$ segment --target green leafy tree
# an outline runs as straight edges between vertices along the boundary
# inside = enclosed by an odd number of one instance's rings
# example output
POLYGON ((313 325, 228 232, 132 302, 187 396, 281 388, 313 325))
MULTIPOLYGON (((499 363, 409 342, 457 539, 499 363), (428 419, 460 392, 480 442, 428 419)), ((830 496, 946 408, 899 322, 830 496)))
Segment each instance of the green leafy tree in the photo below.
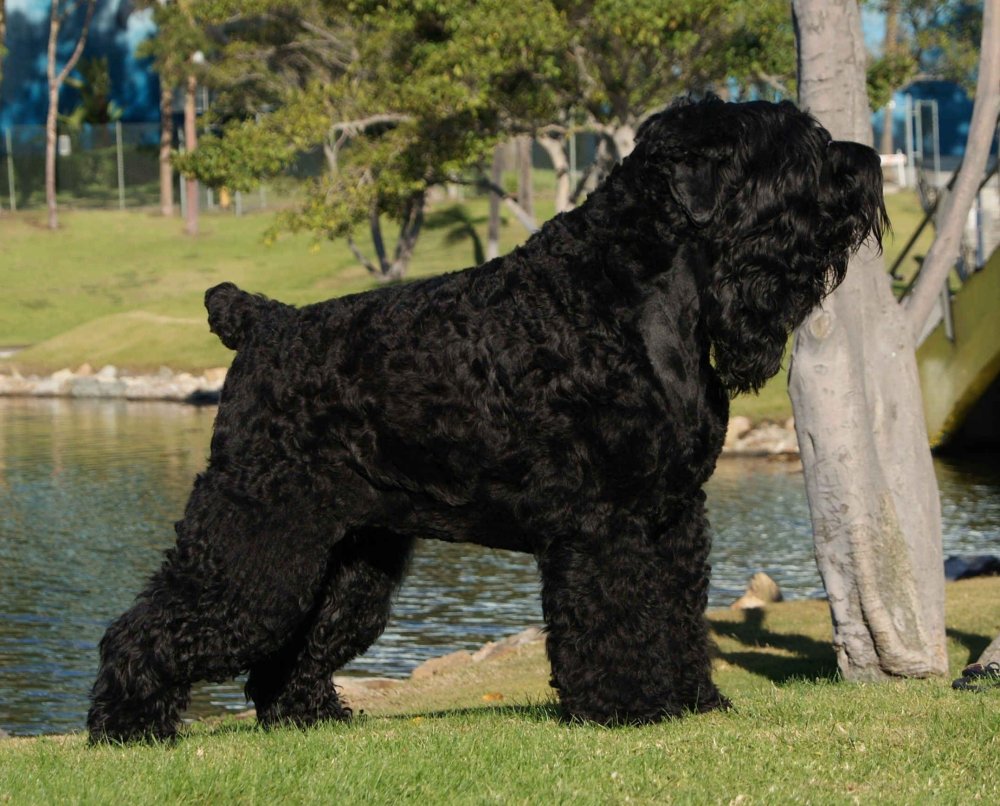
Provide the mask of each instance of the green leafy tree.
POLYGON ((123 113, 122 109, 110 99, 111 81, 107 58, 81 59, 77 69, 81 77, 68 76, 65 83, 78 91, 80 95, 80 101, 76 108, 68 115, 60 116, 60 122, 71 130, 79 130, 84 124, 103 125, 120 120, 123 113))
POLYGON ((202 67, 194 60, 194 54, 209 50, 210 40, 193 15, 190 2, 155 2, 151 0, 142 0, 138 7, 151 7, 158 34, 139 47, 138 55, 152 59, 160 81, 160 190, 161 212, 164 216, 172 216, 174 211, 173 192, 173 169, 171 163, 173 140, 173 119, 174 97, 176 88, 189 83, 189 78, 197 79, 202 67))
POLYGON ((242 190, 286 167, 304 150, 322 149, 329 169, 313 184, 303 206, 282 216, 278 226, 346 239, 373 275, 394 280, 404 273, 421 229, 428 190, 443 182, 473 182, 498 194, 530 229, 533 219, 486 173, 496 144, 515 135, 533 135, 549 151, 559 179, 557 210, 570 206, 567 139, 578 131, 597 132, 601 143, 595 177, 631 150, 635 131, 644 116, 683 92, 738 88, 766 93, 785 92, 795 71, 793 38, 784 3, 773 0, 688 0, 667 4, 653 0, 557 0, 535 4, 524 0, 357 0, 353 2, 289 2, 279 7, 265 0, 249 5, 205 0, 189 6, 215 44, 205 81, 215 88, 216 133, 174 164, 211 184, 242 190), (374 256, 364 255, 354 236, 362 228, 370 229, 374 256), (387 247, 382 228, 389 221, 399 226, 394 248, 387 247))
POLYGON ((568 114, 537 132, 560 178, 568 174, 567 138, 579 130, 596 133, 600 139, 596 159, 570 198, 565 182, 557 190, 557 209, 564 209, 633 148, 636 128, 644 117, 682 93, 714 90, 726 96, 732 84, 744 91, 787 94, 786 83, 795 75, 794 41, 786 3, 775 0, 680 0, 668 4, 654 0, 555 0, 565 22, 577 84, 561 104, 568 114))
MULTIPOLYGON (((983 8, 982 0, 947 0, 940 2, 929 0, 867 0, 866 6, 883 13, 885 22, 885 36, 881 52, 870 59, 867 72, 867 87, 870 104, 875 109, 881 109, 889 103, 894 93, 915 79, 937 79, 955 81, 970 94, 975 88, 979 58, 983 8)), ((892 127, 886 126, 880 148, 883 153, 892 152, 892 127)))
MULTIPOLYGON (((321 237, 346 237, 360 260, 381 280, 399 279, 405 272, 422 228, 427 194, 432 186, 446 182, 486 182, 479 167, 487 161, 495 143, 514 127, 530 128, 555 115, 554 103, 564 82, 566 44, 556 10, 546 4, 525 4, 521 14, 512 14, 509 2, 457 0, 450 2, 409 2, 325 4, 296 7, 314 22, 322 12, 324 30, 338 32, 338 61, 318 77, 313 67, 286 76, 282 82, 239 82, 269 55, 257 42, 229 40, 206 78, 229 99, 224 105, 229 113, 261 101, 256 116, 226 120, 218 136, 203 139, 199 151, 176 162, 209 183, 241 190, 287 166, 302 150, 322 149, 329 169, 312 185, 303 206, 280 216, 279 227, 316 232, 321 237), (363 254, 353 235, 366 226, 370 231, 375 257, 363 254), (382 222, 393 221, 400 227, 394 249, 386 247, 382 222)), ((285 27, 287 43, 300 42, 301 32, 285 27)))

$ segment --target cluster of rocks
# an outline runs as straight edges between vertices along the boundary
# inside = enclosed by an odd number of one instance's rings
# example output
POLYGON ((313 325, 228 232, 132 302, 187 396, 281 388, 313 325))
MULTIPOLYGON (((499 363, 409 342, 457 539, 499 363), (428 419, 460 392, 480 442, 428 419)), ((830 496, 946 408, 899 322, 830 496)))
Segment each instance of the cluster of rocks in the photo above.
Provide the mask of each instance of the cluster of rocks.
POLYGON ((750 456, 769 456, 798 455, 799 451, 797 438, 794 427, 794 418, 789 418, 783 423, 764 422, 756 425, 746 416, 732 416, 729 422, 723 450, 723 454, 750 456))
POLYGON ((43 397, 175 401, 201 404, 217 402, 226 372, 225 368, 209 369, 199 375, 183 372, 176 373, 165 367, 153 375, 138 375, 126 374, 110 364, 95 372, 88 363, 75 370, 63 369, 49 376, 22 375, 15 370, 10 374, 0 374, 0 396, 43 397))

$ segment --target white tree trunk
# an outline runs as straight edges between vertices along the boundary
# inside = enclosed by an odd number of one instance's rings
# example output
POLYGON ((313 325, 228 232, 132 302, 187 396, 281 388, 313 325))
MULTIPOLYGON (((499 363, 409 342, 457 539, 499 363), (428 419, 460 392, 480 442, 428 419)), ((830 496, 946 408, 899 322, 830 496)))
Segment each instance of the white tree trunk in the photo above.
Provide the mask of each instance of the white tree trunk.
POLYGON ((555 210, 557 214, 569 210, 571 206, 570 195, 571 191, 570 184, 570 169, 569 160, 566 153, 565 138, 544 134, 538 138, 539 144, 544 148, 553 166, 556 178, 555 197, 555 210))
POLYGON ((50 11, 50 25, 47 49, 47 63, 48 107, 46 123, 45 184, 48 214, 48 227, 53 230, 58 228, 58 218, 56 196, 56 159, 58 100, 61 87, 67 77, 75 67, 81 56, 84 49, 97 0, 88 0, 84 19, 79 36, 72 52, 61 70, 57 69, 58 42, 63 23, 68 13, 74 9, 76 5, 71 4, 68 10, 60 9, 59 0, 51 0, 50 11))
POLYGON ((528 215, 534 216, 533 172, 532 163, 533 138, 527 135, 522 135, 515 139, 517 158, 518 182, 517 198, 518 202, 528 215))
MULTIPOLYGON (((500 210, 500 198, 492 192, 489 197, 489 209, 486 256, 487 261, 494 259, 500 255, 500 227, 501 223, 500 210)), ((504 150, 502 145, 495 146, 491 170, 491 180, 494 185, 498 186, 502 185, 503 161, 504 150)))
MULTIPOLYGON (((947 673, 944 622, 944 586, 939 498, 925 430, 912 335, 904 314, 893 298, 881 256, 866 246, 851 263, 844 282, 796 333, 789 381, 813 527, 817 561, 830 602, 838 664, 847 680, 872 680, 895 676, 927 676, 947 673)), ((799 100, 836 138, 872 144, 870 113, 865 88, 865 55, 856 0, 793 0, 799 53, 799 100)))

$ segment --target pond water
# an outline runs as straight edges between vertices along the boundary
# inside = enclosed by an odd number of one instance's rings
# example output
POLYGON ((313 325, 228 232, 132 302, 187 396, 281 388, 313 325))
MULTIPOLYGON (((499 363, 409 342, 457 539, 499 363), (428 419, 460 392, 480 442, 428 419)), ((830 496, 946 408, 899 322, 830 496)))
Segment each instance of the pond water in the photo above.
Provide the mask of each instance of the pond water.
MULTIPOLYGON (((215 410, 170 404, 0 399, 0 728, 18 736, 83 729, 89 687, 96 669, 97 645, 108 622, 128 607, 173 539, 172 523, 180 517, 194 475, 204 467, 215 410)), ((537 575, 530 556, 427 541, 420 545, 384 636, 346 671, 357 675, 404 676, 426 658, 492 641, 541 621, 537 575)), ((815 566, 802 476, 795 463, 734 459, 721 461, 707 492, 714 537, 711 605, 726 606, 742 592, 751 573, 762 569, 776 579, 788 599, 818 596, 823 592, 815 566)), ((945 554, 1000 554, 1000 463, 995 455, 936 462, 945 518, 945 554)), ((245 707, 241 681, 196 687, 189 716, 245 707)))

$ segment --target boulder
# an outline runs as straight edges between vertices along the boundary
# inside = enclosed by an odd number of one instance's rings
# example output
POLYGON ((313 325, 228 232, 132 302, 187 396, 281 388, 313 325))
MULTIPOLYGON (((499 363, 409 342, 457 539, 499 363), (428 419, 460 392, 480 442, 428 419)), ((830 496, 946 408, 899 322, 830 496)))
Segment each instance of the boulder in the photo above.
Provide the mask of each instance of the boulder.
POLYGON ((411 680, 425 680, 440 674, 453 671, 467 665, 472 662, 473 653, 466 650, 460 650, 440 657, 432 658, 417 666, 411 674, 411 680))
POLYGON ((765 607, 769 604, 782 601, 783 596, 777 583, 765 573, 757 572, 750 579, 746 592, 731 605, 731 609, 741 610, 756 609, 765 607))

